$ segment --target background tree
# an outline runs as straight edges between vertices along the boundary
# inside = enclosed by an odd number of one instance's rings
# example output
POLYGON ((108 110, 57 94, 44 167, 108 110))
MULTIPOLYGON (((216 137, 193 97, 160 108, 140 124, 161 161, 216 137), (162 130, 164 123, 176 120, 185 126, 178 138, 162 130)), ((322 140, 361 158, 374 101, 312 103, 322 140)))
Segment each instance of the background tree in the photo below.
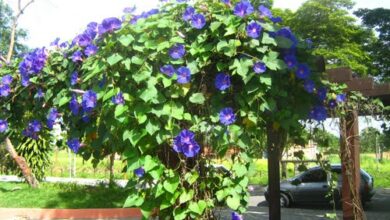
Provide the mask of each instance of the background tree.
POLYGON ((380 8, 374 9, 360 9, 353 13, 362 19, 362 23, 369 28, 373 28, 378 34, 378 39, 371 44, 366 47, 372 57, 374 69, 375 71, 371 73, 378 76, 382 79, 389 81, 390 79, 390 9, 380 8))
MULTIPOLYGON (((0 0, 0 56, 4 57, 3 58, 3 61, 5 61, 9 47, 10 39, 12 31, 12 28, 14 16, 12 9, 2 0, 0 0)), ((27 32, 23 29, 16 29, 14 51, 13 55, 18 55, 26 51, 27 50, 27 46, 20 42, 27 37, 27 32)))
POLYGON ((311 137, 314 142, 316 142, 318 147, 320 148, 321 152, 328 154, 333 154, 338 152, 340 148, 339 145, 339 138, 335 135, 325 130, 326 129, 315 128, 311 137))
POLYGON ((371 61, 370 54, 364 51, 364 45, 370 44, 375 39, 372 31, 364 28, 356 23, 356 19, 347 12, 354 6, 352 0, 308 0, 293 14, 284 12, 284 23, 303 38, 312 40, 314 49, 313 53, 316 55, 324 56, 327 62, 327 67, 331 68, 339 66, 347 66, 359 74, 367 74, 369 69, 369 65, 371 61))
POLYGON ((368 127, 364 129, 363 129, 360 136, 361 151, 367 153, 372 153, 376 152, 376 147, 379 143, 378 144, 378 139, 380 135, 380 131, 377 129, 372 127, 368 127))

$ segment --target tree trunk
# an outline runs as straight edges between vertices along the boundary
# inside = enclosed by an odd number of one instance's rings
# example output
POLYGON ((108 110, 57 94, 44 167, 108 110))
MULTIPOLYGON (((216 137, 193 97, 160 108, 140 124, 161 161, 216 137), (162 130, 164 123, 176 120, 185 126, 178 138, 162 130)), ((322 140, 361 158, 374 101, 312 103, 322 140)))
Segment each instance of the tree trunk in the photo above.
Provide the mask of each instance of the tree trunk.
POLYGON ((115 153, 112 153, 110 156, 109 173, 110 171, 109 183, 112 184, 114 183, 114 167, 115 157, 115 153))
POLYGON ((7 150, 10 155, 15 161, 21 170, 23 175, 25 179, 31 187, 36 188, 39 186, 39 183, 32 172, 27 163, 25 159, 17 154, 13 145, 8 137, 6 138, 5 139, 5 145, 7 150))

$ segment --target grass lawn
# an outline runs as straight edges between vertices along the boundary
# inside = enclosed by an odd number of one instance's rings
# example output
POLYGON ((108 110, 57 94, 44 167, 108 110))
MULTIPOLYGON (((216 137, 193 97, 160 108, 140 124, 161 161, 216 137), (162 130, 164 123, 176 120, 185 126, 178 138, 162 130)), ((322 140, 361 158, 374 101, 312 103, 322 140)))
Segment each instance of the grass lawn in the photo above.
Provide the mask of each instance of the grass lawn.
POLYGON ((33 189, 24 183, 8 183, 0 182, 0 207, 5 208, 86 208, 121 208, 128 195, 125 189, 117 187, 112 187, 98 186, 94 187, 88 186, 79 186, 72 184, 57 184, 41 183, 40 189, 33 189))

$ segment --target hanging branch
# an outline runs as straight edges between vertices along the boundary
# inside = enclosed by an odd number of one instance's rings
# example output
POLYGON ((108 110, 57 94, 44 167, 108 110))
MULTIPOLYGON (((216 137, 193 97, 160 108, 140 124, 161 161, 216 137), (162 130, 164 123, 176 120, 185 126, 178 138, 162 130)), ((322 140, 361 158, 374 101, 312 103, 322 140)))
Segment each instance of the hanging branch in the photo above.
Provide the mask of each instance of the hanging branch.
MULTIPOLYGON (((8 62, 10 62, 13 54, 15 42, 16 28, 17 30, 18 21, 20 17, 24 12, 26 8, 34 2, 34 0, 30 0, 23 8, 22 5, 21 0, 18 0, 18 11, 16 15, 13 20, 13 24, 12 26, 10 40, 9 47, 6 59, 5 61, 8 62)), ((3 57, 2 58, 3 60, 3 57)))

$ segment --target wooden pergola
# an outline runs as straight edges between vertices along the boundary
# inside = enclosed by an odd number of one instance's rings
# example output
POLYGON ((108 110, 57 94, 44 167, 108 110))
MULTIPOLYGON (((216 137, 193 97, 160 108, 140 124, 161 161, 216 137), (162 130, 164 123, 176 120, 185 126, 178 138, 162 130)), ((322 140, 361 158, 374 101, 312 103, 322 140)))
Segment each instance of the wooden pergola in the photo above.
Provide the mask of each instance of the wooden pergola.
MULTIPOLYGON (((351 109, 344 118, 340 118, 340 146, 343 184, 342 185, 342 196, 343 218, 345 220, 365 219, 360 198, 360 151, 358 119, 359 111, 351 109)), ((390 83, 375 83, 373 79, 369 77, 364 78, 354 77, 351 69, 346 67, 331 69, 326 71, 329 81, 335 83, 345 83, 347 87, 345 92, 357 91, 362 93, 364 96, 372 98, 379 98, 385 106, 390 105, 390 83)), ((280 148, 283 144, 283 134, 276 133, 269 128, 267 134, 268 162, 269 194, 269 218, 272 220, 279 220, 281 217, 279 196, 280 194, 280 166, 278 154, 280 148)), ((317 66, 321 70, 325 70, 323 59, 319 59, 317 66)))

